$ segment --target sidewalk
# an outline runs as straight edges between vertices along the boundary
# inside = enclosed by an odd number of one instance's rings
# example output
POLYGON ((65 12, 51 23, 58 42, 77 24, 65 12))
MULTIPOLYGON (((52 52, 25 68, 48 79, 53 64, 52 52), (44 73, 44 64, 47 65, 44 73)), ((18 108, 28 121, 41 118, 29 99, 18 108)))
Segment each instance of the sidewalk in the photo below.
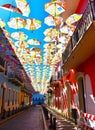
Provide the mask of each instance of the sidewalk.
MULTIPOLYGON (((55 129, 53 128, 48 130, 54 130, 52 129, 56 130, 54 129, 59 130, 80 130, 76 128, 78 127, 76 127, 75 123, 71 122, 70 120, 66 119, 61 115, 51 109, 52 108, 47 107, 49 113, 48 114, 50 119, 50 114, 52 114, 52 121, 53 123, 53 118, 56 118, 56 128, 55 129)), ((49 128, 50 124, 50 120, 46 120, 48 128, 49 128)))

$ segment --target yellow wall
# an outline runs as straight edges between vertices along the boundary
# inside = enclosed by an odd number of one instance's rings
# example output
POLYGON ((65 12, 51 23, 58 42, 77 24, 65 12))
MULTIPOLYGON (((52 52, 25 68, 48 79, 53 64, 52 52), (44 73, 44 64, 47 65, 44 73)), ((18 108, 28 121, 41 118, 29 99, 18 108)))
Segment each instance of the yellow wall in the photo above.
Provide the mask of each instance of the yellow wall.
POLYGON ((26 103, 29 103, 29 96, 27 95, 26 99, 26 103))
POLYGON ((0 106, 2 106, 2 99, 0 99, 0 106))
POLYGON ((20 91, 19 99, 19 103, 20 105, 23 101, 24 103, 24 92, 22 91, 20 91))

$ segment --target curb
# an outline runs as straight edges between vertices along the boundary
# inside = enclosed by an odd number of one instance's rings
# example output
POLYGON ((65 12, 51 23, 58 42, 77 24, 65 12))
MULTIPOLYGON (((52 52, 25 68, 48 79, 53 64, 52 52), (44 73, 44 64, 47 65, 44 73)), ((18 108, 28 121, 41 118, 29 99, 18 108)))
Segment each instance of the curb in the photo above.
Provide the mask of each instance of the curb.
POLYGON ((44 130, 48 130, 47 123, 46 125, 46 121, 43 111, 41 106, 41 108, 42 114, 44 126, 44 130))
POLYGON ((4 119, 0 121, 0 125, 2 125, 8 121, 16 117, 25 112, 25 110, 23 111, 18 113, 6 118, 7 119, 4 119))

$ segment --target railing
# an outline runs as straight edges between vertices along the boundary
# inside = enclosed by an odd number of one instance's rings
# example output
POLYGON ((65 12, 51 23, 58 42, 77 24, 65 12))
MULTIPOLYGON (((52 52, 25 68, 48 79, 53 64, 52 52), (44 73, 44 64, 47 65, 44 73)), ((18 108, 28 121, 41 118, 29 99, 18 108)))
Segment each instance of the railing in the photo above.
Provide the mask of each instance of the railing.
POLYGON ((15 75, 15 78, 19 80, 19 81, 23 83, 23 80, 17 75, 15 75))
POLYGON ((21 78, 17 75, 13 73, 9 73, 8 75, 8 79, 14 83, 18 84, 23 85, 23 82, 21 78))
POLYGON ((63 65, 65 63, 67 59, 70 55, 72 51, 73 51, 75 47, 79 42, 83 36, 84 34, 91 24, 94 19, 95 21, 95 1, 93 0, 94 1, 90 1, 84 13, 83 14, 83 15, 76 28, 76 29, 71 38, 63 54, 62 53, 63 65))

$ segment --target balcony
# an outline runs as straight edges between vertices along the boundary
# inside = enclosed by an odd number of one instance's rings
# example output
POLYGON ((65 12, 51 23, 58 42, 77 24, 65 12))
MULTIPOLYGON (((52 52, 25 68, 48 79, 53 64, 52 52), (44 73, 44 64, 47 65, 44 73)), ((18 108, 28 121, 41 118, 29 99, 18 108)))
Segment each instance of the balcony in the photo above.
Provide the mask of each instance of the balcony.
POLYGON ((0 59, 0 72, 4 72, 5 71, 4 64, 5 66, 5 62, 3 58, 1 56, 0 59))
POLYGON ((28 94, 30 93, 30 90, 25 86, 21 86, 21 91, 22 91, 28 94))
POLYGON ((73 69, 77 67, 90 57, 92 55, 95 53, 95 1, 90 1, 90 2, 87 7, 84 13, 82 18, 79 22, 74 33, 69 42, 68 45, 65 50, 63 54, 62 53, 63 63, 63 68, 65 69, 69 69, 73 68, 73 69))
POLYGON ((21 78, 16 74, 8 74, 8 80, 14 84, 19 86, 23 86, 23 82, 21 78))

